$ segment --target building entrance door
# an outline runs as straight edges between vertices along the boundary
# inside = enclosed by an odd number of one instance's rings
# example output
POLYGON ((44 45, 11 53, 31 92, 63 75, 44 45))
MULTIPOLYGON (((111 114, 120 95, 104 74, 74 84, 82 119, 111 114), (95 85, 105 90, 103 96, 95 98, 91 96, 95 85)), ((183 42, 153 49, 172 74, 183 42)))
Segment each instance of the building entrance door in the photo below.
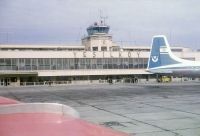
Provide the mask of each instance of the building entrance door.
POLYGON ((0 86, 4 86, 4 79, 0 79, 0 86))
POLYGON ((2 78, 4 79, 0 79, 0 86, 9 86, 11 83, 11 79, 9 78, 2 78))
POLYGON ((9 86, 11 81, 10 78, 5 78, 4 81, 5 79, 4 83, 5 81, 4 86, 9 86))

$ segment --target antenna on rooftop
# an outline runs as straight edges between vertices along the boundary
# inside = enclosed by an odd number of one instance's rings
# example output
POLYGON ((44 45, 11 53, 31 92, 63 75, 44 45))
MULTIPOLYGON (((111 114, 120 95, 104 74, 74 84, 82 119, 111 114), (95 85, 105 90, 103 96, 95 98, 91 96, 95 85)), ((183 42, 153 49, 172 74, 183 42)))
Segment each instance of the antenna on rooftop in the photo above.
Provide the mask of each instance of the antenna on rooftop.
POLYGON ((0 43, 9 43, 10 41, 10 37, 9 36, 14 32, 0 32, 0 43), (4 37, 4 42, 3 39, 1 37, 3 36, 1 36, 2 34, 5 38, 4 37))
POLYGON ((100 23, 104 25, 106 25, 106 19, 108 19, 108 16, 103 16, 102 10, 99 10, 100 18, 100 23))

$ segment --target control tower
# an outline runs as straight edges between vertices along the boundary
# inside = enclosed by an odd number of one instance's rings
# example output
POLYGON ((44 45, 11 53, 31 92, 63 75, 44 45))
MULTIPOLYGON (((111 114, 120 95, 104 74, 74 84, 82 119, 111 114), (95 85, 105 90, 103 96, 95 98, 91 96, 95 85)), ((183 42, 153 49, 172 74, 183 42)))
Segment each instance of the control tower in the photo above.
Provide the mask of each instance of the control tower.
POLYGON ((87 28, 87 30, 88 36, 84 37, 82 40, 82 45, 86 46, 85 47, 85 50, 88 51, 110 51, 113 46, 112 37, 109 33, 110 26, 109 28, 109 26, 104 23, 106 22, 100 21, 100 23, 95 22, 95 23, 87 28))

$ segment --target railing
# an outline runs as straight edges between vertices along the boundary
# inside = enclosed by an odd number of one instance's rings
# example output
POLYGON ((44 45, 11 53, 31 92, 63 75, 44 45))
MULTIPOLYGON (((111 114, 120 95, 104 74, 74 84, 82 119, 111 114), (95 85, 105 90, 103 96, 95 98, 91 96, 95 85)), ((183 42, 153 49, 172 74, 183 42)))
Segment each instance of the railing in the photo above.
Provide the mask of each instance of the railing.
POLYGON ((125 78, 123 79, 110 79, 104 80, 106 79, 92 80, 83 80, 61 81, 50 81, 34 82, 22 82, 18 83, 16 82, 10 82, 9 85, 8 84, 6 85, 4 83, 0 85, 1 87, 5 86, 59 86, 66 85, 83 84, 109 84, 126 83, 136 83, 140 82, 140 80, 135 78, 125 78))
MULTIPOLYGON (((15 82, 11 82, 7 83, 3 82, 0 83, 0 87, 10 86, 12 87, 23 86, 21 87, 30 86, 59 86, 76 85, 82 85, 99 84, 121 84, 125 83, 136 84, 145 84, 158 83, 156 79, 157 78, 147 79, 149 80, 142 78, 125 78, 121 79, 112 79, 104 80, 106 79, 92 80, 84 80, 60 81, 51 81, 33 82, 21 82, 19 83, 15 82)), ((196 78, 195 80, 188 78, 175 78, 171 81, 175 83, 190 82, 199 82, 200 80, 200 78, 196 78)))
POLYGON ((78 81, 52 81, 36 82, 20 82, 20 86, 48 86, 63 85, 68 85, 72 84, 70 85, 77 84, 100 84, 109 83, 108 80, 85 80, 81 81, 82 80, 78 81))

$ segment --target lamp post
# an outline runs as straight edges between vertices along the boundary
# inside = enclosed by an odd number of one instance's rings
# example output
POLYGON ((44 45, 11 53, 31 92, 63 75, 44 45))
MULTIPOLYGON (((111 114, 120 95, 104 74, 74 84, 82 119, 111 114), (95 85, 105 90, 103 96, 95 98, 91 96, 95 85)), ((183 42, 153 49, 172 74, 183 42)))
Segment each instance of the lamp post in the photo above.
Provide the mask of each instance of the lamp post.
POLYGON ((139 70, 139 61, 141 50, 142 49, 138 49, 137 51, 137 55, 138 59, 137 57, 138 68, 139 70))

